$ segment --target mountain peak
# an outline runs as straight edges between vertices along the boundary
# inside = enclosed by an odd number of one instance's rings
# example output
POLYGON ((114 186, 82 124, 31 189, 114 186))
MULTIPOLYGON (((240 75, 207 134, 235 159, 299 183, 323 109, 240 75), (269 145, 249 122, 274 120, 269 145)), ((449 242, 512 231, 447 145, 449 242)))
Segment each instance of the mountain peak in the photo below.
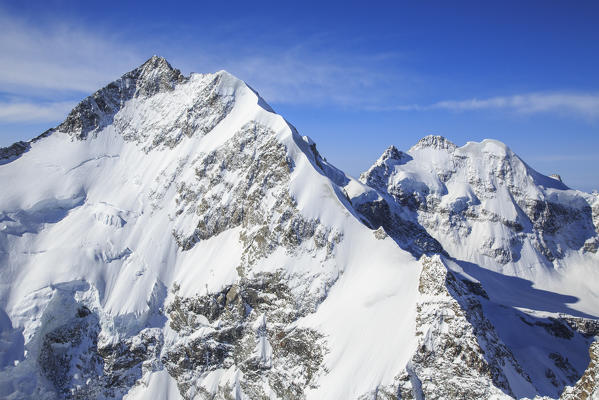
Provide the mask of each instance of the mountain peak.
POLYGON ((172 69, 172 68, 166 59, 166 58, 154 54, 154 55, 147 60, 143 65, 142 63, 142 67, 147 65, 158 66, 158 65, 167 66, 172 69))
POLYGON ((375 164, 375 165, 390 164, 404 163, 410 160, 411 158, 409 155, 399 150, 393 145, 391 145, 383 152, 375 164))
POLYGON ((165 58, 154 55, 139 67, 122 76, 120 80, 133 80, 137 89, 134 96, 144 95, 142 96, 150 96, 164 90, 172 90, 175 84, 182 82, 186 79, 180 71, 172 67, 165 58))
POLYGON ((385 181, 394 171, 396 165, 402 165, 413 159, 410 155, 398 150, 394 145, 390 145, 383 153, 375 163, 366 171, 360 175, 360 181, 375 188, 381 188, 385 187, 385 181))
POLYGON ((397 149, 394 145, 390 145, 385 151, 380 158, 385 159, 400 160, 402 157, 403 153, 397 149))
POLYGON ((80 102, 69 114, 63 123, 58 126, 57 130, 70 133, 80 140, 87 137, 88 133, 103 127, 111 122, 114 115, 121 109, 125 102, 135 97, 150 97, 160 92, 173 90, 176 84, 184 82, 188 79, 179 70, 172 67, 165 58, 154 55, 140 66, 125 74, 80 102))
POLYGON ((386 149, 377 161, 374 166, 389 165, 403 164, 411 160, 413 158, 405 153, 399 150, 393 145, 391 145, 386 149))
POLYGON ((430 148, 438 150, 453 150, 458 147, 446 138, 442 136, 438 135, 428 135, 418 141, 410 150, 418 150, 426 148, 430 148))

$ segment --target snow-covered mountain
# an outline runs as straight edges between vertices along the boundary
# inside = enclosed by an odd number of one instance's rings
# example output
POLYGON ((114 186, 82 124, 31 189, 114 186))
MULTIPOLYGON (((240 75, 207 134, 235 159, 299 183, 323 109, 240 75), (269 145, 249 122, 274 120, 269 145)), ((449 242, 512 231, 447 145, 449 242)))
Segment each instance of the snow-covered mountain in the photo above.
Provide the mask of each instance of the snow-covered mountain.
POLYGON ((28 142, 20 142, 0 151, 0 397, 10 399, 103 398, 150 399, 228 399, 535 398, 597 398, 599 394, 599 253, 599 196, 572 190, 559 180, 536 173, 503 144, 490 140, 458 147, 442 137, 428 136, 404 153, 391 146, 358 181, 332 166, 317 151, 316 144, 275 113, 253 89, 226 72, 184 75, 156 56, 81 102, 59 126, 28 142))

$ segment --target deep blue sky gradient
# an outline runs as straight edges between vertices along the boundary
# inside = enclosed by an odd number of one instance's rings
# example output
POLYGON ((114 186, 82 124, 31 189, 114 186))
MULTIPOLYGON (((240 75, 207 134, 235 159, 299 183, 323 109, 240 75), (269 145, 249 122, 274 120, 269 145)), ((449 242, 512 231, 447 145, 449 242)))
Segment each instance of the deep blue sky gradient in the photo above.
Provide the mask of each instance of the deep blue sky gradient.
MULTIPOLYGON (((144 3, 47 1, 0 2, 0 16, 15 22, 12 42, 35 31, 34 40, 23 40, 23 46, 35 47, 36 40, 55 50, 42 57, 24 56, 15 48, 3 53, 17 62, 21 56, 38 79, 36 84, 7 79, 0 82, 0 105, 14 102, 41 105, 75 102, 155 54, 162 55, 185 73, 227 69, 261 93, 277 112, 317 142, 320 152, 335 165, 355 176, 365 169, 391 144, 406 150, 426 134, 441 134, 459 145, 492 137, 506 143, 529 164, 544 174, 559 173, 569 186, 589 191, 599 189, 599 1, 524 1, 318 2, 195 2, 173 4, 165 1, 144 3), (503 106, 494 104, 532 94, 544 105, 546 97, 568 95, 588 97, 592 105, 585 108, 578 99, 571 105, 534 109, 519 105, 503 106), (48 75, 49 85, 44 85, 45 64, 71 67, 70 75, 81 75, 79 83, 67 89, 55 75, 48 75), (461 104, 473 100, 500 99, 479 107, 461 104), (99 73, 86 80, 85 70, 96 67, 99 73)), ((0 108, 0 145, 35 136, 65 117, 59 111, 31 122, 24 116, 3 119, 0 108)))

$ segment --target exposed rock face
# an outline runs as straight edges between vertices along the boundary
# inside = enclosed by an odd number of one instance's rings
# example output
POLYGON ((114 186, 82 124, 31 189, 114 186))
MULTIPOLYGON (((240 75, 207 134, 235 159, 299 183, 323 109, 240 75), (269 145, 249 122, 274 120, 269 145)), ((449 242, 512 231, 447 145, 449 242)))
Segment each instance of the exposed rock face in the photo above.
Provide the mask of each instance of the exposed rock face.
POLYGON ((124 75, 119 79, 111 83, 84 100, 71 111, 64 122, 55 129, 64 132, 69 132, 76 139, 85 139, 89 133, 98 131, 112 123, 114 116, 123 106, 126 101, 138 96, 149 97, 165 90, 172 90, 176 84, 186 80, 179 70, 173 69, 164 58, 153 56, 141 66, 124 75))
POLYGON ((357 205, 356 209, 361 215, 372 229, 381 229, 392 237, 403 248, 409 251, 416 257, 426 254, 433 254, 437 253, 446 254, 439 242, 432 237, 422 226, 415 222, 404 218, 391 207, 387 201, 381 199, 370 202, 365 202, 357 205))
POLYGON ((81 306, 77 311, 76 317, 69 320, 66 324, 59 326, 44 335, 38 360, 42 374, 53 383, 61 397, 80 397, 81 390, 75 389, 82 383, 77 381, 75 375, 87 376, 94 375, 98 370, 102 371, 102 361, 97 352, 97 337, 99 329, 98 319, 85 306, 81 306))
POLYGON ((46 131, 40 135, 31 140, 26 142, 22 141, 17 142, 7 147, 0 148, 0 165, 13 161, 21 156, 25 153, 31 148, 31 144, 36 142, 51 134, 52 129, 46 131))
POLYGON ((229 94, 219 93, 219 89, 222 85, 223 75, 208 76, 204 79, 196 78, 199 82, 192 102, 186 103, 184 107, 176 109, 177 114, 175 121, 169 114, 168 126, 164 125, 164 118, 144 118, 153 106, 160 110, 160 104, 145 101, 151 97, 159 94, 163 96, 175 90, 176 85, 188 81, 177 69, 172 68, 164 58, 154 56, 141 66, 108 85, 82 101, 55 130, 68 133, 78 140, 84 139, 90 134, 96 133, 108 126, 113 125, 115 130, 123 135, 124 139, 145 144, 146 151, 161 145, 173 148, 184 136, 203 135, 212 130, 230 111, 233 105, 233 97, 229 94), (130 106, 145 105, 142 109, 132 111, 140 114, 132 117, 131 112, 119 113, 128 101, 134 99, 138 99, 130 106))
POLYGON ((279 398, 302 398, 306 388, 313 385, 318 375, 324 372, 322 362, 326 349, 326 341, 320 333, 311 329, 292 326, 293 322, 313 311, 318 299, 294 298, 283 277, 278 274, 257 274, 225 289, 221 292, 193 298, 183 298, 176 296, 168 308, 171 328, 177 332, 179 339, 176 345, 168 348, 164 354, 162 360, 170 374, 176 379, 182 395, 187 399, 221 396, 225 397, 231 390, 231 386, 220 386, 214 395, 202 385, 203 380, 219 369, 233 370, 237 372, 234 385, 240 387, 249 398, 268 398, 272 392, 279 398))
POLYGON ((15 143, 10 146, 4 148, 0 148, 0 160, 13 159, 18 157, 22 154, 29 149, 29 142, 20 141, 15 143))
POLYGON ((173 232, 174 237, 181 248, 188 251, 197 241, 211 238, 226 230, 242 226, 240 239, 246 249, 244 262, 250 263, 271 253, 280 246, 292 251, 305 240, 312 239, 317 248, 325 248, 329 256, 343 237, 337 232, 323 226, 316 220, 307 220, 298 212, 295 202, 286 189, 293 166, 284 146, 276 141, 273 132, 263 125, 252 122, 243 127, 226 145, 193 161, 195 180, 181 182, 177 188, 177 209, 175 213, 179 219, 192 219, 197 222, 192 232, 173 232))
POLYGON ((454 151, 457 147, 456 145, 444 137, 437 135, 428 135, 420 140, 417 144, 412 147, 412 150, 425 149, 427 148, 439 150, 447 150, 454 151))
POLYGON ((557 181, 562 182, 563 182, 561 176, 558 174, 552 174, 548 176, 550 177, 557 180, 557 181))
POLYGON ((161 329, 150 327, 134 332, 118 341, 107 341, 102 326, 108 321, 102 321, 105 316, 97 309, 90 310, 85 304, 90 302, 76 299, 74 294, 88 288, 79 282, 73 282, 54 289, 51 295, 51 300, 42 317, 41 325, 29 342, 28 348, 29 356, 22 362, 16 364, 14 370, 7 371, 6 379, 12 381, 14 398, 73 399, 106 398, 122 398, 139 379, 148 371, 160 368, 156 363, 162 348, 163 338, 161 329), (51 382, 50 387, 44 382, 51 382))
POLYGON ((163 107, 169 98, 169 92, 160 91, 157 97, 148 101, 134 100, 128 112, 115 115, 114 120, 114 129, 121 134, 125 140, 133 141, 143 146, 145 152, 160 146, 173 148, 184 139, 194 135, 203 136, 209 132, 228 115, 234 104, 234 98, 227 87, 226 82, 229 76, 224 72, 213 75, 192 76, 190 84, 194 87, 194 95, 182 104, 172 108, 163 107), (144 117, 147 114, 152 114, 151 118, 144 117), (157 114, 154 109, 160 110, 157 114))
POLYGON ((479 298, 487 295, 479 284, 459 280, 448 270, 439 256, 428 257, 424 255, 421 259, 422 267, 419 290, 424 299, 418 304, 417 327, 418 349, 412 358, 404 375, 399 378, 401 398, 428 399, 463 398, 484 398, 514 396, 508 379, 504 371, 508 369, 517 374, 520 381, 531 384, 530 378, 522 369, 510 351, 496 334, 493 326, 484 316, 479 298))
POLYGON ((591 201, 592 213, 593 224, 594 224, 596 230, 599 231, 599 193, 595 192, 591 201))
POLYGON ((568 400, 581 399, 579 400, 595 399, 599 398, 599 342, 595 341, 591 346, 589 350, 591 360, 588 367, 578 382, 572 387, 567 388, 562 395, 560 399, 568 400))
MULTIPOLYGON (((177 345, 168 347, 161 360, 176 381, 184 398, 211 398, 215 395, 225 398, 236 387, 251 398, 270 397, 273 393, 280 398, 303 398, 305 389, 313 385, 317 376, 324 372, 322 360, 326 351, 326 340, 316 330, 292 326, 298 319, 314 312, 322 297, 308 288, 315 277, 288 277, 282 271, 275 273, 252 273, 252 265, 280 249, 291 255, 301 252, 300 245, 307 241, 325 262, 343 238, 341 234, 314 220, 304 219, 286 188, 294 166, 284 146, 277 142, 272 131, 256 122, 248 123, 225 144, 212 152, 198 155, 191 163, 194 167, 193 179, 181 182, 177 187, 176 219, 197 221, 189 232, 175 230, 173 237, 182 250, 188 251, 201 241, 210 239, 230 229, 241 228, 239 238, 244 250, 237 268, 242 280, 217 292, 195 297, 179 297, 176 291, 174 300, 167 308, 171 327, 178 335, 177 345), (210 374, 222 369, 236 371, 234 382, 220 386, 215 393, 203 386, 210 374), (288 287, 288 281, 301 282, 300 286, 288 287)), ((333 281, 326 281, 325 286, 333 285, 333 281)))
POLYGON ((390 146, 383 154, 375 164, 376 168, 372 168, 361 175, 360 180, 374 188, 383 190, 387 188, 388 178, 394 171, 394 166, 404 164, 412 159, 412 157, 405 153, 401 152, 394 146, 390 146))

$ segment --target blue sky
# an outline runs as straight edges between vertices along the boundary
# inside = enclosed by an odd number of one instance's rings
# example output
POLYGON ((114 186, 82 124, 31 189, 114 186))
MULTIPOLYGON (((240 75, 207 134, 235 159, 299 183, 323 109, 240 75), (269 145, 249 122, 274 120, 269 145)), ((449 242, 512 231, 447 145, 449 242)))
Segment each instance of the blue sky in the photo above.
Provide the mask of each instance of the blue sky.
POLYGON ((328 160, 354 176, 366 169, 391 143, 405 151, 426 134, 441 134, 459 145, 489 137, 505 142, 529 164, 544 174, 559 173, 569 186, 589 191, 599 189, 599 3, 594 1, 351 2, 195 2, 172 4, 163 1, 142 3, 58 1, 0 1, 0 146, 32 137, 57 124, 79 100, 156 54, 163 56, 185 73, 227 70, 249 83, 281 114, 303 133, 312 137, 328 160))

